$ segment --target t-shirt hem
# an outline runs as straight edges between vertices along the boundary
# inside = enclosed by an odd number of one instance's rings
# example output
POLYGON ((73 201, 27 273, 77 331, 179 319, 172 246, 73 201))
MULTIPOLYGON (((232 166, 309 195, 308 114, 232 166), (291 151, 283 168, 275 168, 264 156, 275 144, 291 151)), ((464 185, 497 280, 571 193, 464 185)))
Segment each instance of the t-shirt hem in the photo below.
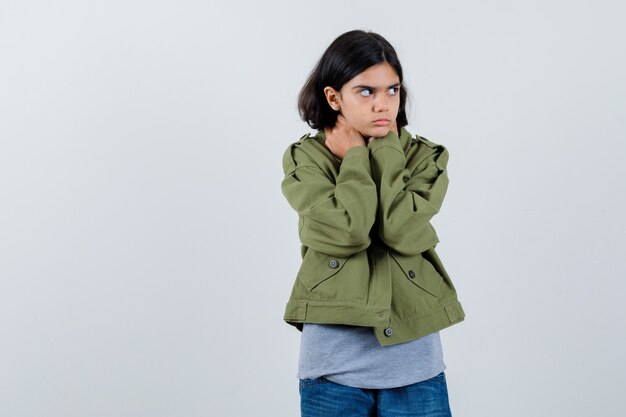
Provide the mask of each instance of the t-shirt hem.
MULTIPOLYGON (((390 389, 403 387, 425 381, 434 377, 445 371, 447 368, 444 363, 443 366, 438 368, 433 368, 432 372, 404 380, 395 380, 393 384, 389 385, 385 384, 364 384, 360 381, 355 380, 348 378, 343 378, 335 376, 320 376, 334 383, 350 387, 364 389, 390 389)), ((299 374, 297 378, 301 379, 299 374)))

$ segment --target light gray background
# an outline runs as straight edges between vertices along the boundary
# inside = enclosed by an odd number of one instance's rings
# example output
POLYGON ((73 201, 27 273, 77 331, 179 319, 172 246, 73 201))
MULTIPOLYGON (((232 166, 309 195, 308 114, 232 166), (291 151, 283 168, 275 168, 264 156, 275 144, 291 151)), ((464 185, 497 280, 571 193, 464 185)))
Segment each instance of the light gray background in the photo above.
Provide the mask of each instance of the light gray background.
POLYGON ((299 262, 296 216, 279 192, 283 149, 310 129, 298 119, 295 103, 298 90, 326 46, 339 34, 354 27, 378 31, 396 46, 413 96, 410 130, 449 147, 451 184, 445 206, 434 222, 441 239, 438 250, 454 280, 467 314, 465 322, 442 332, 451 406, 456 417, 625 415, 625 266, 626 91, 625 8, 617 1, 419 1, 415 2, 335 1, 192 2, 188 1, 0 1, 0 415, 10 417, 296 416, 299 408, 296 373, 299 332, 282 322, 282 314, 299 262))

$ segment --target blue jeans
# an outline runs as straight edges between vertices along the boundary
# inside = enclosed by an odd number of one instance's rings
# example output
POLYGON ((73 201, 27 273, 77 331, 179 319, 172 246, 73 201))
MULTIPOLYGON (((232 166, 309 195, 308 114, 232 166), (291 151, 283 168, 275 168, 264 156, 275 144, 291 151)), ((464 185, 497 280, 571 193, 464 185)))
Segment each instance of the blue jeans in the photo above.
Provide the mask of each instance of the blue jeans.
POLYGON ((430 379, 410 385, 391 389, 365 389, 350 387, 334 383, 322 377, 315 379, 300 380, 299 389, 301 400, 301 417, 451 417, 445 374, 441 373, 430 379))

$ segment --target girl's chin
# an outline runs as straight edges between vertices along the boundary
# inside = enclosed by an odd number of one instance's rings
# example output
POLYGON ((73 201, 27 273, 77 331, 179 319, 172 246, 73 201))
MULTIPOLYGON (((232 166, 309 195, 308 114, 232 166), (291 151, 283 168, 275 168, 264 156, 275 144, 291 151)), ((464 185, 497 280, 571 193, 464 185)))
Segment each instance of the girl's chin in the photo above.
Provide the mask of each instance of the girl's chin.
POLYGON ((361 132, 364 137, 383 137, 387 135, 391 130, 392 129, 388 126, 379 126, 381 127, 376 127, 368 129, 367 130, 366 132, 361 132))

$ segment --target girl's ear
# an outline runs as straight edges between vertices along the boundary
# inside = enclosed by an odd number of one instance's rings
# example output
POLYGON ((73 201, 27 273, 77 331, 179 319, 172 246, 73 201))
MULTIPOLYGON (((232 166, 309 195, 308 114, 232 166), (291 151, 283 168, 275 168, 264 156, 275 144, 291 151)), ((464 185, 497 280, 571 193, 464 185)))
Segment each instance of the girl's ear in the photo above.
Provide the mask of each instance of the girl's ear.
POLYGON ((329 86, 328 86, 323 89, 327 101, 331 108, 334 110, 339 112, 341 107, 340 104, 341 100, 340 93, 336 90, 333 88, 329 86))

